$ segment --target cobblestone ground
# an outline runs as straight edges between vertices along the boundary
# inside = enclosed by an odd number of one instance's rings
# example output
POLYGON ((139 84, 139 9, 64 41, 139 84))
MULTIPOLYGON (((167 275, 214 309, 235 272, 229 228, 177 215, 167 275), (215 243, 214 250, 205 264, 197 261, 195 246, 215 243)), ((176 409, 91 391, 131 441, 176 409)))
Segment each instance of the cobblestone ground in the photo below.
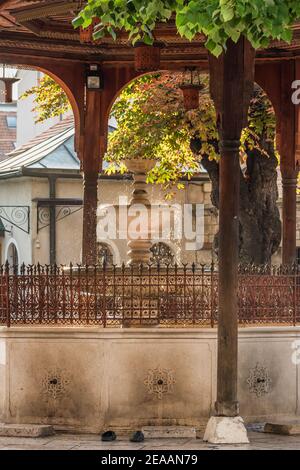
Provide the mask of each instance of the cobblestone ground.
POLYGON ((154 439, 148 440, 140 444, 135 444, 131 443, 124 437, 112 443, 102 443, 99 436, 95 435, 82 435, 60 434, 51 437, 34 439, 30 438, 8 438, 0 437, 0 450, 100 450, 169 450, 173 451, 180 450, 230 450, 234 449, 239 450, 300 450, 300 435, 296 436, 282 436, 257 432, 249 432, 250 445, 226 445, 219 446, 205 443, 200 439, 166 439, 160 440, 154 439))

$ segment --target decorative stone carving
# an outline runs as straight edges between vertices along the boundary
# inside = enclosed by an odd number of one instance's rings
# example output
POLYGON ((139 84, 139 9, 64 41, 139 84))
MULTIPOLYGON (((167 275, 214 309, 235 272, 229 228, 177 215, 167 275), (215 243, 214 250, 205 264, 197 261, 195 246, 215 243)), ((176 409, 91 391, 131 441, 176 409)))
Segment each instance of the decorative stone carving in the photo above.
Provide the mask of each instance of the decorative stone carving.
POLYGON ((60 399, 68 394, 71 381, 71 377, 65 369, 61 369, 57 367, 53 367, 55 368, 48 369, 45 373, 42 379, 41 386, 42 384, 42 393, 44 397, 47 401, 50 400, 55 400, 60 399))
POLYGON ((270 388, 271 386, 272 380, 269 375, 267 368, 257 363, 255 367, 250 369, 250 373, 248 378, 247 383, 249 387, 250 393, 255 393, 258 398, 270 392, 270 388))
POLYGON ((155 264, 159 264, 163 266, 166 265, 170 265, 174 264, 174 256, 170 247, 166 244, 162 242, 158 242, 153 245, 150 250, 152 254, 150 261, 155 264))
POLYGON ((149 369, 148 374, 144 381, 144 383, 149 394, 154 395, 157 399, 161 400, 165 394, 171 393, 173 391, 173 387, 176 382, 173 371, 168 369, 162 368, 156 368, 154 369, 149 369))

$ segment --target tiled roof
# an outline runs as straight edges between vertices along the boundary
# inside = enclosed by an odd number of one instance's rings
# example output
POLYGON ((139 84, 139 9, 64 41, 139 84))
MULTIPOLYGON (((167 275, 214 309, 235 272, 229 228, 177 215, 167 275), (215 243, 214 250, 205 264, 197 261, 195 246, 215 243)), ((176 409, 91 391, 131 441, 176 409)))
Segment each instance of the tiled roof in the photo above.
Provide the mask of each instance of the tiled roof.
MULTIPOLYGON (((75 132, 73 116, 69 116, 64 119, 47 130, 13 151, 9 153, 4 161, 0 162, 0 177, 3 178, 24 174, 23 169, 25 168, 33 170, 44 169, 57 171, 64 170, 75 170, 79 172, 80 168, 80 163, 74 148, 74 136, 75 132)), ((116 128, 109 124, 109 133, 116 128)))
POLYGON ((74 147, 74 123, 72 118, 66 118, 26 144, 12 152, 8 156, 8 158, 0 163, 0 173, 1 177, 6 177, 21 174, 24 168, 35 169, 64 170, 79 170, 80 166, 74 147))
POLYGON ((13 157, 22 153, 43 142, 61 133, 74 127, 74 119, 72 115, 70 115, 58 123, 51 127, 47 130, 35 137, 26 143, 19 147, 9 154, 9 157, 13 157))

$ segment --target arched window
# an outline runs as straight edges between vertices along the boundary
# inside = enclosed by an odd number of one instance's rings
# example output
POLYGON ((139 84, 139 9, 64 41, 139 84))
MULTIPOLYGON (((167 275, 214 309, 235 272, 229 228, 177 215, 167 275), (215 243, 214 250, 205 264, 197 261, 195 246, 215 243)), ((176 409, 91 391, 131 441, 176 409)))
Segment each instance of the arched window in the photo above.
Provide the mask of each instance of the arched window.
POLYGON ((98 243, 97 248, 97 263, 102 266, 105 264, 107 266, 112 266, 114 262, 112 252, 109 246, 105 243, 98 243))
POLYGON ((152 254, 150 261, 153 263, 157 264, 164 265, 174 264, 174 255, 171 249, 167 244, 162 242, 154 243, 150 250, 152 254))
POLYGON ((11 266, 14 266, 18 265, 19 262, 18 257, 18 252, 16 247, 14 243, 10 243, 8 250, 7 256, 7 260, 11 266))
POLYGON ((7 254, 7 262, 9 263, 10 267, 11 273, 17 274, 18 273, 19 257, 17 248, 14 242, 11 242, 8 247, 7 254))

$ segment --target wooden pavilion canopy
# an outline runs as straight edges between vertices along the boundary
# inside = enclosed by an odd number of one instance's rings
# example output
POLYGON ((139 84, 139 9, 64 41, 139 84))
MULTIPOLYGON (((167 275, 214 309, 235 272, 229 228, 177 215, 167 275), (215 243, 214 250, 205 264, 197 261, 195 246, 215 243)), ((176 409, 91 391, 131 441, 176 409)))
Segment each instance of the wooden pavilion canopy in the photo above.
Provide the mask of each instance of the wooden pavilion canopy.
MULTIPOLYGON (((104 65, 108 64, 112 65, 131 64, 133 60, 133 48, 129 43, 127 33, 120 33, 115 42, 110 36, 98 42, 88 45, 79 43, 79 30, 74 29, 71 23, 82 3, 78 0, 0 0, 0 51, 6 52, 15 55, 27 53, 33 56, 39 56, 66 60, 87 61, 99 61, 104 65)), ((200 35, 191 42, 178 35, 174 22, 159 25, 155 33, 157 40, 162 41, 165 46, 162 51, 162 65, 166 68, 176 68, 194 64, 207 64, 207 51, 204 46, 205 38, 200 35)), ((269 48, 257 52, 257 62, 295 58, 300 58, 300 23, 294 26, 294 38, 291 44, 280 42, 272 42, 269 48)))

